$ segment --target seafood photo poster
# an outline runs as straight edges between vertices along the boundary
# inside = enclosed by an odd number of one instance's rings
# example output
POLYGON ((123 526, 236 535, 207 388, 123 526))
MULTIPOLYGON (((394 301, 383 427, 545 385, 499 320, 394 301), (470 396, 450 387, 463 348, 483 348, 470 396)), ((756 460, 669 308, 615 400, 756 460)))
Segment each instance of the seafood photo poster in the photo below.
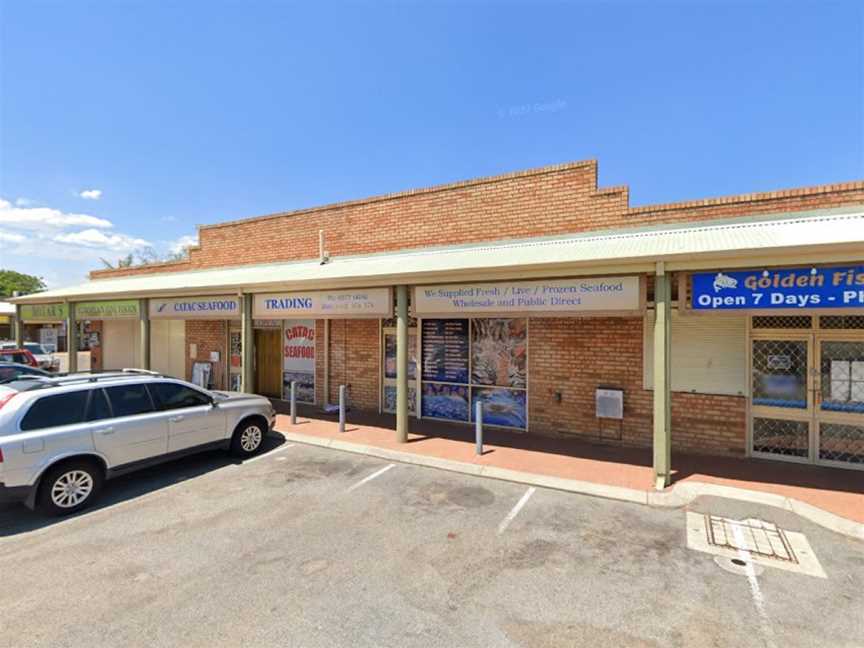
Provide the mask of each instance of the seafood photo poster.
POLYGON ((283 398, 290 399, 290 385, 292 381, 297 381, 297 401, 305 403, 315 403, 315 320, 285 320, 283 332, 283 398))

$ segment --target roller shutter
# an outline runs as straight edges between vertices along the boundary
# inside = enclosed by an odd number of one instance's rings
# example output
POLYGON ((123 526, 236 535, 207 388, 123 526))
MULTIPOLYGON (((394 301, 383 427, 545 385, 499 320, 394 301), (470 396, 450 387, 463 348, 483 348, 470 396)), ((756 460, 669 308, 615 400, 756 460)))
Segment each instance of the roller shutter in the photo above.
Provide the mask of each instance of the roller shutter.
MULTIPOLYGON (((671 384, 672 391, 728 395, 744 395, 747 391, 747 344, 746 315, 737 313, 712 313, 705 315, 691 315, 680 316, 677 310, 672 310, 671 354, 672 368, 671 384)), ((653 389, 653 349, 654 311, 649 309, 644 320, 644 384, 647 389, 653 389)))

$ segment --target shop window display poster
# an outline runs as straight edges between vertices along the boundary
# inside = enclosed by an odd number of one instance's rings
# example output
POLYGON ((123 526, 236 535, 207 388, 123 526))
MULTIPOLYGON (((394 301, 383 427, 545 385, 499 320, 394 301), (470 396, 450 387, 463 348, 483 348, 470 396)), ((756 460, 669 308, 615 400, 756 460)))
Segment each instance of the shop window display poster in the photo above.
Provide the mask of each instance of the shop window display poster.
POLYGON ((471 384, 490 385, 525 389, 527 382, 527 320, 523 318, 487 318, 473 320, 471 329, 472 377, 471 384))
POLYGON ((468 385, 458 385, 431 383, 422 384, 422 416, 426 417, 465 421, 469 421, 468 402, 468 385))
MULTIPOLYGON (((385 378, 394 380, 397 376, 396 357, 396 335, 391 333, 387 333, 384 338, 385 350, 385 378)), ((408 343, 408 380, 416 380, 416 336, 409 334, 408 343)))
MULTIPOLYGON (((385 411, 392 412, 396 411, 396 385, 384 385, 384 407, 385 411)), ((409 386, 408 391, 408 411, 411 416, 416 415, 416 388, 409 386)))
POLYGON ((290 399, 290 383, 295 380, 297 384, 297 402, 314 403, 315 399, 315 320, 285 320, 283 332, 283 398, 290 399))
POLYGON ((422 377, 424 381, 433 381, 468 384, 468 320, 460 319, 431 320, 422 321, 422 377))
POLYGON ((472 387, 471 421, 475 420, 476 403, 479 399, 483 404, 483 419, 484 425, 491 425, 525 429, 527 425, 526 391, 522 390, 490 387, 472 387))

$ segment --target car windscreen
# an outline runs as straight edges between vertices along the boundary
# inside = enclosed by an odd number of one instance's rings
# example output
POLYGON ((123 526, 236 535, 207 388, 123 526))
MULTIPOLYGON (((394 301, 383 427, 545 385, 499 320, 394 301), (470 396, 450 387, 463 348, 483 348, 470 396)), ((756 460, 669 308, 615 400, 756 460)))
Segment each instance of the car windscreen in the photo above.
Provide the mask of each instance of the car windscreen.
MULTIPOLYGON (((14 364, 9 364, 0 362, 0 384, 8 384, 22 376, 49 376, 50 374, 29 366, 14 364)), ((26 384, 23 380, 21 384, 26 384)), ((28 383, 32 385, 34 383, 28 383)))
POLYGON ((47 353, 41 345, 36 343, 25 343, 24 346, 25 349, 36 355, 47 355, 47 353))
POLYGON ((28 390, 33 388, 36 382, 27 378, 26 376, 19 376, 7 381, 0 380, 4 389, 11 389, 19 392, 28 390))

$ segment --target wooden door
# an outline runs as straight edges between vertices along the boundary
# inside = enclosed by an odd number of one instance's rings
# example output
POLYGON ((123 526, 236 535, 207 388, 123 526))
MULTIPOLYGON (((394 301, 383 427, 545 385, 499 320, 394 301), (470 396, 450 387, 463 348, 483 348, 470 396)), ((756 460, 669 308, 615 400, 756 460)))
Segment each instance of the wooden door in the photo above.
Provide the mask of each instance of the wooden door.
POLYGON ((279 329, 260 329, 255 331, 256 385, 256 393, 275 398, 282 398, 282 366, 281 333, 279 329))

